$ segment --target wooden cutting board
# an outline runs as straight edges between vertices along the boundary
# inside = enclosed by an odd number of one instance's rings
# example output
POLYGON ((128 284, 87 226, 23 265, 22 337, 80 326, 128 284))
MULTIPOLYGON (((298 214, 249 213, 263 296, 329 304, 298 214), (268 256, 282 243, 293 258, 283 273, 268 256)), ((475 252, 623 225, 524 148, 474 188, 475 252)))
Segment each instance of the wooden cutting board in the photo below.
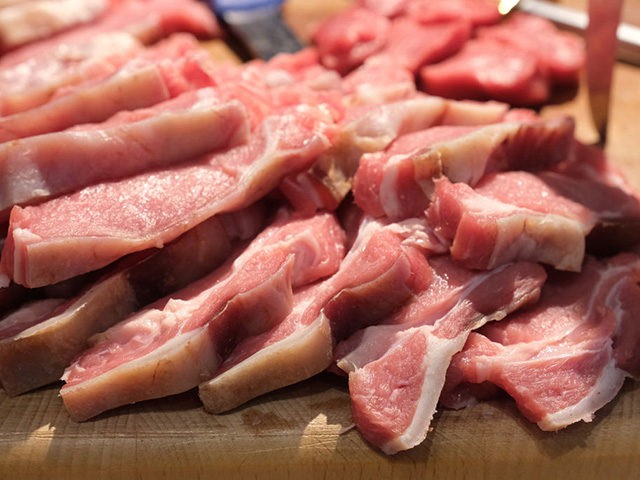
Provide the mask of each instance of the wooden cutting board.
MULTIPOLYGON (((357 478, 520 478, 561 478, 566 479, 635 478, 640 470, 640 385, 628 382, 616 400, 599 412, 594 422, 577 424, 557 433, 544 433, 521 417, 510 400, 503 398, 460 411, 438 411, 427 440, 415 449, 388 458, 367 445, 351 426, 349 399, 345 380, 327 374, 265 396, 223 416, 207 415, 201 408, 195 390, 174 397, 121 408, 80 425, 69 420, 54 386, 12 399, 0 391, 0 479, 151 478, 306 478, 352 479, 357 478)), ((607 149, 617 165, 628 175, 632 184, 640 189, 640 166, 638 116, 640 109, 640 69, 618 64, 615 74, 615 89, 610 141, 607 149)), ((306 37, 316 21, 348 4, 347 0, 315 2, 290 0, 286 8, 287 17, 299 33, 306 37)), ((583 88, 575 98, 544 110, 549 115, 562 111, 574 114, 578 122, 578 136, 587 141, 594 139, 583 88)), ((640 1, 626 2, 638 6, 640 1)))

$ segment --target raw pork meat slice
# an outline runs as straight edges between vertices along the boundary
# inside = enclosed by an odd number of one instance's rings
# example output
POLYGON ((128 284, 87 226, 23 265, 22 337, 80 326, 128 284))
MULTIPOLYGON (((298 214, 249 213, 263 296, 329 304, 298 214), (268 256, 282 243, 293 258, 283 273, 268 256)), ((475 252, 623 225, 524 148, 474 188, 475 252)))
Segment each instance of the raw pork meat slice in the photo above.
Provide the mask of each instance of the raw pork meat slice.
POLYGON ((536 58, 524 51, 489 38, 475 38, 468 41, 458 53, 439 63, 425 66, 420 69, 419 76, 420 87, 428 93, 454 99, 499 100, 518 106, 533 106, 541 104, 548 99, 550 92, 549 81, 536 58))
POLYGON ((62 130, 80 124, 102 122, 121 110, 132 110, 151 106, 187 91, 212 85, 213 81, 208 74, 211 62, 209 54, 201 48, 194 37, 188 34, 177 34, 137 53, 110 76, 108 69, 101 73, 107 76, 103 79, 98 72, 85 82, 75 85, 58 88, 49 101, 41 105, 8 116, 0 117, 0 142, 62 130))
POLYGON ((548 264, 560 270, 580 271, 585 253, 585 238, 597 222, 596 214, 584 206, 560 195, 542 179, 530 173, 518 171, 486 175, 475 190, 465 183, 453 183, 444 177, 437 180, 431 203, 426 212, 428 222, 437 236, 450 245, 451 256, 468 268, 489 269, 516 260, 528 260, 548 264))
POLYGON ((106 410, 141 400, 161 397, 185 391, 196 386, 215 372, 226 352, 245 336, 265 331, 285 317, 291 306, 292 289, 331 274, 337 269, 344 253, 343 243, 344 235, 334 217, 327 213, 297 221, 286 214, 279 217, 246 247, 241 247, 233 257, 209 275, 168 297, 158 301, 97 337, 95 345, 83 353, 65 373, 61 396, 72 418, 78 421, 86 420, 106 410))
POLYGON ((595 412, 614 398, 627 376, 638 378, 640 374, 640 358, 637 347, 640 333, 637 320, 640 309, 638 283, 640 279, 640 260, 635 254, 626 253, 601 261, 588 257, 581 273, 552 272, 543 289, 541 298, 535 306, 512 315, 506 321, 488 324, 479 331, 471 334, 464 350, 455 356, 449 370, 441 401, 444 405, 457 408, 473 403, 466 385, 487 382, 495 384, 511 395, 524 416, 544 430, 557 430, 579 421, 592 421, 595 412))
POLYGON ((479 38, 487 38, 497 41, 506 46, 513 47, 526 53, 537 59, 543 73, 550 79, 553 84, 562 85, 574 85, 578 83, 580 74, 585 62, 585 51, 583 39, 576 34, 558 29, 553 23, 541 17, 521 12, 515 12, 497 25, 477 29, 476 34, 479 38))
MULTIPOLYGON (((127 259, 82 292, 78 296, 67 301, 54 311, 50 310, 47 314, 15 326, 9 332, 4 321, 0 323, 0 356, 0 381, 9 395, 16 395, 57 381, 76 357, 89 346, 89 337, 103 331, 155 300, 185 286, 206 274, 226 260, 238 238, 245 240, 256 234, 263 223, 264 209, 258 205, 234 214, 224 214, 210 219, 195 227, 161 249, 142 253, 140 258, 127 259)), ((32 306, 17 311, 27 313, 32 312, 32 306)), ((59 299, 53 306, 59 307, 59 299)))
POLYGON ((143 49, 141 43, 129 34, 122 32, 112 32, 93 36, 78 44, 69 45, 63 44, 56 48, 26 58, 20 63, 4 66, 0 60, 0 114, 7 115, 24 111, 47 102, 61 88, 80 84, 96 78, 105 78, 115 72, 135 54, 143 49))
POLYGON ((354 194, 357 204, 367 213, 374 216, 386 215, 391 219, 397 219, 421 216, 428 206, 430 197, 433 192, 433 179, 445 174, 452 182, 463 182, 473 186, 487 173, 514 169, 537 170, 547 168, 566 159, 573 144, 574 121, 567 116, 546 120, 500 123, 481 127, 451 126, 436 127, 398 139, 386 152, 363 155, 354 179, 354 194))
POLYGON ((349 389, 354 420, 359 430, 366 439, 389 455, 411 448, 423 441, 427 434, 452 356, 461 350, 470 331, 491 320, 500 320, 513 311, 537 300, 546 277, 544 269, 537 264, 524 262, 505 265, 488 272, 479 273, 461 269, 446 255, 429 259, 433 272, 433 280, 423 291, 382 325, 376 325, 360 331, 336 347, 338 366, 349 373, 349 389))
MULTIPOLYGON (((42 321, 50 316, 54 310, 65 301, 61 298, 48 298, 28 302, 15 311, 0 319, 0 345, 7 339, 12 337, 18 333, 42 321)), ((0 384, 2 384, 1 377, 0 384)))
POLYGON ((369 56, 369 61, 378 62, 395 67, 401 66, 416 74, 422 66, 439 62, 459 51, 471 35, 471 27, 468 22, 459 20, 425 25, 417 22, 411 17, 400 17, 392 21, 387 40, 383 48, 376 53, 369 56))
POLYGON ((11 7, 0 10, 0 52, 5 52, 25 44, 50 37, 58 33, 76 26, 93 21, 100 17, 109 7, 109 0, 40 0, 20 3, 11 7))
POLYGON ((351 181, 363 153, 383 150, 399 135, 423 129, 437 123, 444 114, 447 105, 443 99, 424 95, 418 95, 410 98, 371 106, 359 106, 348 109, 346 118, 342 122, 334 145, 316 161, 310 170, 285 178, 279 188, 297 210, 308 213, 323 209, 334 210, 342 201, 351 189, 351 181))
POLYGON ((127 254, 163 244, 176 238, 193 226, 216 214, 238 210, 255 202, 275 188, 284 176, 309 168, 318 155, 328 149, 335 134, 335 125, 321 108, 301 106, 265 118, 260 129, 251 135, 249 143, 224 152, 119 181, 88 187, 74 194, 57 198, 33 207, 13 207, 10 218, 9 233, 2 252, 1 285, 2 274, 25 286, 46 285, 100 268, 127 254))
POLYGON ((0 219, 7 218, 8 210, 14 205, 32 204, 91 185, 110 180, 115 180, 187 160, 218 150, 224 150, 247 142, 249 131, 245 110, 240 101, 222 102, 214 89, 205 88, 185 93, 175 98, 146 109, 120 113, 102 124, 92 124, 63 131, 26 138, 0 144, 0 178, 2 178, 0 200, 0 219))
POLYGON ((322 64, 331 69, 335 70, 344 75, 355 69, 374 53, 382 48, 386 43, 390 28, 390 22, 386 17, 371 10, 356 6, 347 9, 330 18, 322 23, 313 35, 312 41, 319 53, 322 64))
POLYGON ((118 32, 131 35, 147 46, 176 32, 188 32, 200 37, 209 38, 220 35, 219 26, 210 8, 200 2, 193 0, 183 0, 179 2, 172 0, 115 0, 106 13, 95 22, 75 28, 45 40, 27 45, 7 53, 0 58, 0 69, 16 65, 35 58, 45 58, 56 52, 60 53, 77 49, 95 37, 118 32))
POLYGON ((324 281, 295 292, 292 311, 280 324, 271 330, 240 342, 227 358, 212 379, 199 385, 199 394, 206 410, 215 413, 227 411, 263 394, 308 378, 324 370, 331 365, 334 341, 347 336, 358 328, 379 322, 399 307, 428 281, 429 270, 422 252, 417 247, 402 243, 406 232, 400 232, 397 225, 385 225, 376 221, 364 220, 354 243, 335 275, 324 281))

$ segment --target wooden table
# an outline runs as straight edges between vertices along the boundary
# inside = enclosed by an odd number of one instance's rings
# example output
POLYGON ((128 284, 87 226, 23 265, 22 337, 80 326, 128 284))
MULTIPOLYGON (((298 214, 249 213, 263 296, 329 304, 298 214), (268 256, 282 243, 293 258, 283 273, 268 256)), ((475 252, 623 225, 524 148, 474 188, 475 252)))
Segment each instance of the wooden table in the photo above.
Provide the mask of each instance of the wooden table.
MULTIPOLYGON (((635 478, 640 470, 640 385, 629 382, 615 401, 599 412, 592 424, 580 423, 556 433, 544 433, 521 417, 509 399, 488 402, 460 411, 442 411, 437 414, 426 442, 411 450, 388 458, 368 446, 351 426, 349 399, 345 381, 327 374, 268 395, 226 415, 215 416, 204 413, 194 390, 172 398, 125 407, 79 425, 70 421, 54 386, 12 399, 0 391, 0 479, 46 478, 51 479, 95 478, 99 479, 178 478, 304 478, 354 479, 359 478, 520 478, 561 478, 566 479, 635 478)), ((608 153, 640 190, 638 113, 640 109, 640 70, 626 65, 617 65, 612 123, 608 153)), ((287 4, 287 16, 303 36, 315 21, 330 10, 342 8, 348 1, 320 2, 292 0, 287 4)), ((578 119, 578 136, 588 141, 593 134, 583 89, 574 100, 544 110, 545 115, 567 110, 578 119)))

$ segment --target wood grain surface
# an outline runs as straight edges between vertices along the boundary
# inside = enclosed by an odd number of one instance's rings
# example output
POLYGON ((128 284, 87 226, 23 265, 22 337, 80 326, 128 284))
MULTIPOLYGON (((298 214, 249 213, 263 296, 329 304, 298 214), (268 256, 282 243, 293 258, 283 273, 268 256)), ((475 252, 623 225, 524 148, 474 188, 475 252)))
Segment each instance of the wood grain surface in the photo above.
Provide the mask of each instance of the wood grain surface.
MULTIPOLYGON (((351 425, 349 398, 344 379, 325 374, 268 395, 225 415, 208 415, 201 409, 195 390, 170 398, 123 407, 88 422, 76 423, 69 420, 58 394, 59 384, 12 399, 0 391, 0 479, 44 479, 235 478, 350 479, 383 478, 494 479, 501 478, 624 479, 637 478, 640 467, 640 385, 628 381, 616 400, 597 413, 594 422, 576 424, 560 432, 544 433, 521 417, 510 400, 503 398, 460 411, 439 411, 425 442, 412 450, 388 457, 369 447, 351 425)), ((640 106, 640 69, 618 64, 615 73, 612 124, 607 152, 640 190, 640 132, 638 125, 640 106)), ((321 17, 346 6, 347 0, 320 2, 290 0, 286 7, 287 18, 304 37, 321 17)), ((576 97, 544 110, 546 116, 562 111, 574 114, 578 122, 578 136, 586 141, 593 139, 585 93, 582 87, 576 97)))

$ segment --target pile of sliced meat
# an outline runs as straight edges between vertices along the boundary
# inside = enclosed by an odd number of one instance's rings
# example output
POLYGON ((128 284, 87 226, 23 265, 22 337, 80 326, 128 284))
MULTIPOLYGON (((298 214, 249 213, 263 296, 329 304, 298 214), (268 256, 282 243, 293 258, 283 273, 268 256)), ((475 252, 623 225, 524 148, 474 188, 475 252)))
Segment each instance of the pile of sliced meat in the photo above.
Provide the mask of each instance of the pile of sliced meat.
POLYGON ((6 55, 0 59, 0 101, 0 224, 2 228, 0 271, 0 384, 12 396, 64 380, 59 394, 71 418, 80 422, 131 403, 196 390, 207 412, 226 412, 266 393, 327 371, 347 377, 355 424, 365 439, 389 455, 416 446, 425 439, 437 407, 461 408, 506 391, 524 415, 545 430, 557 430, 578 421, 587 421, 617 394, 626 378, 639 379, 640 256, 634 251, 640 217, 640 199, 601 151, 576 141, 571 117, 547 118, 498 100, 522 99, 550 81, 573 81, 582 51, 562 35, 544 37, 557 48, 578 48, 564 62, 505 51, 527 52, 521 29, 553 29, 521 15, 502 22, 480 2, 363 2, 319 27, 316 48, 239 65, 215 63, 195 39, 218 34, 214 16, 199 2, 161 0, 86 1, 87 11, 54 24, 44 40, 31 38, 21 48, 5 41, 6 55), (501 58, 534 62, 538 73, 519 84, 515 98, 482 91, 491 101, 447 98, 417 89, 414 74, 430 85, 444 84, 467 97, 460 62, 492 72, 492 60, 484 59, 500 44, 501 58), (407 29, 416 29, 408 45, 397 43, 407 29))
POLYGON ((341 13, 323 23, 313 36, 313 43, 317 47, 322 64, 343 74, 350 72, 367 63, 375 63, 407 69, 415 76, 419 88, 428 93, 456 99, 498 100, 521 106, 537 106, 547 101, 554 90, 577 85, 584 58, 582 39, 574 34, 560 30, 546 20, 522 12, 511 13, 506 19, 499 13, 494 0, 357 0, 341 13))

